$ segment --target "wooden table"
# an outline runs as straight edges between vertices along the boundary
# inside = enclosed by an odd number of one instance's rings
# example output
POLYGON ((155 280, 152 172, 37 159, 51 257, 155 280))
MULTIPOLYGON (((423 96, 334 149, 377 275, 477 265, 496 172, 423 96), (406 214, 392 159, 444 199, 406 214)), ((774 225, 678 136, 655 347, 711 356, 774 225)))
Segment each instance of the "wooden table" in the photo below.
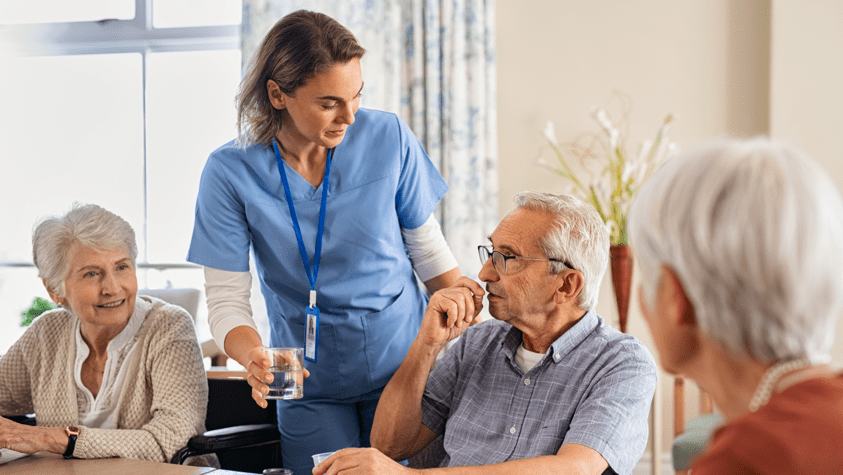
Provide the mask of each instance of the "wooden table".
POLYGON ((208 379, 246 379, 248 375, 248 372, 243 370, 230 370, 225 367, 220 367, 212 366, 210 369, 206 370, 206 375, 208 379))
POLYGON ((75 459, 65 460, 59 455, 41 452, 0 465, 0 473, 12 475, 145 475, 201 475, 205 474, 218 475, 233 475, 246 473, 215 469, 211 467, 198 467, 177 465, 139 460, 120 458, 92 459, 75 459))

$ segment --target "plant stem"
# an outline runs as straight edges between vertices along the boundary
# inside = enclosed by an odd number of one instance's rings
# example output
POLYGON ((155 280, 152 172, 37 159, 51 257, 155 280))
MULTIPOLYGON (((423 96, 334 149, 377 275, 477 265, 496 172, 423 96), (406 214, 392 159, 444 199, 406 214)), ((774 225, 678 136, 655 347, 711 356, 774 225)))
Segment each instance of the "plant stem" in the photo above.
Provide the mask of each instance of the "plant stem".
POLYGON ((552 147, 556 155, 558 160, 565 170, 569 178, 584 194, 588 194, 589 190, 580 182, 574 174, 572 170, 565 159, 561 151, 556 145, 551 143, 551 147, 552 147))
POLYGON ((589 194, 591 198, 591 201, 604 223, 607 221, 606 217, 603 211, 598 198, 593 188, 589 188, 589 194))

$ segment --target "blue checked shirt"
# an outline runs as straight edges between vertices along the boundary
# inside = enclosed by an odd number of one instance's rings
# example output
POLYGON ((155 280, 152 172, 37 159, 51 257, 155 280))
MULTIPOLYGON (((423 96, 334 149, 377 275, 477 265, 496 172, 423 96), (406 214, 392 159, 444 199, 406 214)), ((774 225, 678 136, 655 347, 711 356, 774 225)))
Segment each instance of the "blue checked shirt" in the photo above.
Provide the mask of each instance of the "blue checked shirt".
POLYGON ((657 378, 656 366, 650 352, 635 338, 603 325, 603 320, 592 310, 553 343, 543 359, 525 375, 515 361, 515 353, 522 340, 521 331, 506 323, 491 320, 469 328, 440 361, 428 378, 422 401, 422 422, 437 434, 444 434, 444 447, 447 454, 440 466, 475 466, 546 455, 555 455, 563 443, 575 443, 589 447, 601 454, 617 474, 629 474, 643 453, 648 438, 648 416, 657 378))

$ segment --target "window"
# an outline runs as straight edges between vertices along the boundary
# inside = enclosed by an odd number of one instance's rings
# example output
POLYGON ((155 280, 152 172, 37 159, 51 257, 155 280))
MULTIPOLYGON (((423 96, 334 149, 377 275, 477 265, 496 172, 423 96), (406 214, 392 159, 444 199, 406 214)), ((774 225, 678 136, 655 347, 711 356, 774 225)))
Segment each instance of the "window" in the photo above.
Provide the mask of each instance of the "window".
MULTIPOLYGON (((23 333, 19 316, 37 296, 48 298, 31 262, 31 228, 39 217, 66 212, 73 202, 96 203, 124 217, 136 230, 139 252, 139 287, 203 287, 202 270, 185 262, 192 229, 194 205, 202 169, 209 153, 235 136, 236 111, 233 104, 240 78, 240 0, 90 0, 82 3, 63 0, 32 0, 0 3, 0 133, 2 169, 0 176, 0 297, 0 355, 23 333)), ((201 336, 210 337, 201 304, 197 325, 201 336)))

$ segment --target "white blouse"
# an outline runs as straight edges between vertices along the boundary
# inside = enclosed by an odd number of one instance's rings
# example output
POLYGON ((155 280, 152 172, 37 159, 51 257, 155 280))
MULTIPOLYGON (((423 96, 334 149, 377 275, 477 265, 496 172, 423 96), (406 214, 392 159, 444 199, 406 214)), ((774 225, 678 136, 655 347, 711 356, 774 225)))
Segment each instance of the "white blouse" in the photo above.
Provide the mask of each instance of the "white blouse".
POLYGON ((137 346, 138 332, 151 308, 152 304, 140 298, 135 299, 135 309, 125 328, 108 343, 107 350, 107 359, 100 389, 95 398, 91 392, 82 382, 81 377, 82 365, 90 354, 90 350, 81 333, 81 322, 77 321, 75 332, 76 336, 76 356, 74 372, 77 389, 77 402, 79 417, 79 424, 86 427, 106 429, 116 429, 117 403, 126 379, 128 366, 122 363, 132 358, 137 346))

